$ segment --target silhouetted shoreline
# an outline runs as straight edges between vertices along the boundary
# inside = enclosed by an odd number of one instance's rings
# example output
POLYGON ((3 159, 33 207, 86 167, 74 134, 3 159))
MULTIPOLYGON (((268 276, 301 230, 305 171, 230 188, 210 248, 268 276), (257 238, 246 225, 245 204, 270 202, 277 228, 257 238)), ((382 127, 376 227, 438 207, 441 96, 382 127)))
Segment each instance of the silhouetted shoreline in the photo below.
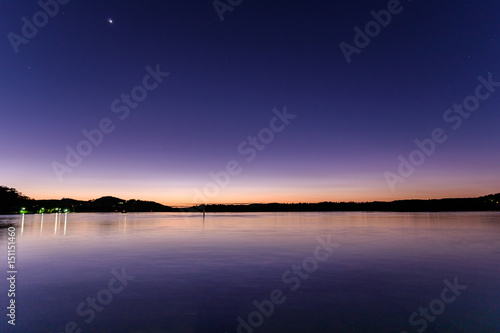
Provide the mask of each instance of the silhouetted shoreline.
POLYGON ((14 189, 0 186, 0 214, 32 213, 79 212, 188 212, 196 213, 209 212, 302 212, 325 211, 361 211, 384 212, 433 212, 456 211, 500 211, 500 193, 474 198, 452 198, 423 200, 419 199, 409 200, 399 200, 387 202, 380 201, 368 202, 331 202, 309 203, 277 203, 233 204, 229 205, 219 204, 200 205, 184 208, 176 208, 160 204, 152 201, 132 200, 126 200, 109 196, 102 197, 98 199, 85 201, 65 198, 58 200, 37 200, 26 197, 14 189))
MULTIPOLYGON (((288 204, 280 203, 237 205, 205 205, 205 212, 275 212, 342 211, 405 212, 424 212, 459 211, 500 211, 500 194, 496 194, 475 198, 452 198, 446 199, 416 200, 400 200, 388 202, 363 202, 359 203, 353 202, 331 202, 309 203, 296 203, 288 204)), ((193 209, 202 210, 202 206, 197 206, 193 209)))

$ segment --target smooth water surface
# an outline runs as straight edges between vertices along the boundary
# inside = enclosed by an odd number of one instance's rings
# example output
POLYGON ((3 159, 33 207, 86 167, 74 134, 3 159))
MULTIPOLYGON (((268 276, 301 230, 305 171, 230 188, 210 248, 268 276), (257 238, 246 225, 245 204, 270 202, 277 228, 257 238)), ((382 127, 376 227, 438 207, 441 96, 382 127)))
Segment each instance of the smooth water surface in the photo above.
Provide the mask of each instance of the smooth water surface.
POLYGON ((0 216, 0 239, 2 267, 6 267, 7 225, 14 224, 17 235, 16 327, 7 324, 5 305, 8 286, 2 278, 2 332, 135 332, 288 332, 418 332, 500 332, 500 214, 493 212, 455 213, 314 213, 285 213, 207 214, 204 220, 201 215, 169 213, 119 214, 59 214, 32 215, 20 216, 0 216), (459 284, 454 294, 446 284, 459 284), (268 301, 272 296, 279 305, 268 301), (426 314, 417 313, 430 307, 426 314), (414 312, 412 324, 408 321, 414 312))

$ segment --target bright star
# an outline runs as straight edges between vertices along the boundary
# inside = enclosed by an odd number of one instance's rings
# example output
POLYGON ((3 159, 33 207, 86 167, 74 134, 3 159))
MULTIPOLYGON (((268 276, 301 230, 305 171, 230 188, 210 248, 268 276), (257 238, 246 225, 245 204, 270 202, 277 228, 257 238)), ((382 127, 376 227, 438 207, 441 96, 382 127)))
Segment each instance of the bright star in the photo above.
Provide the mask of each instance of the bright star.
POLYGON ((114 21, 110 18, 109 17, 108 21, 111 25, 113 22, 114 21))

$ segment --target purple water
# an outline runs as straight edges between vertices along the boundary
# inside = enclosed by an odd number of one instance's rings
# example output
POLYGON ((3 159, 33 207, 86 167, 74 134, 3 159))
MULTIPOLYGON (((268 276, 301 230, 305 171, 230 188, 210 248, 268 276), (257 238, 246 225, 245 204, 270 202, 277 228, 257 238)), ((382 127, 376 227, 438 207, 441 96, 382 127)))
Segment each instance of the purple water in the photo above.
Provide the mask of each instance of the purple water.
MULTIPOLYGON (((21 216, 0 216, 0 225, 14 224, 17 237, 16 326, 7 324, 8 286, 4 278, 1 283, 2 317, 1 332, 222 332, 440 332, 500 332, 500 214, 491 212, 459 213, 282 213, 208 214, 204 220, 201 215, 168 213, 124 214, 51 214, 39 215, 25 215, 23 225, 21 216), (456 284, 460 288, 453 293, 448 284, 456 284), (427 314, 419 314, 419 308, 427 309, 427 314)), ((3 272, 7 277, 7 228, 0 228, 0 243, 3 272)))

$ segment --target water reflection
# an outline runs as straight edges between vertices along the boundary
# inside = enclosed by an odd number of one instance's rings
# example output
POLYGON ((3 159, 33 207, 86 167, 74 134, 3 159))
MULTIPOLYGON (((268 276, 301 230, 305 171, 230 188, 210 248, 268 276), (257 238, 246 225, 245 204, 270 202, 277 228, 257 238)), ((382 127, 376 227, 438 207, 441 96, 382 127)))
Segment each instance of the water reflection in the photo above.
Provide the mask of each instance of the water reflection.
MULTIPOLYGON (((446 306, 445 312, 429 325, 428 331, 479 332, 494 332, 498 326, 497 311, 492 311, 500 301, 500 267, 500 219, 498 213, 480 212, 474 213, 303 213, 207 214, 205 218, 200 214, 155 213, 145 214, 65 214, 63 226, 60 214, 54 216, 54 234, 50 222, 44 231, 44 215, 0 216, 0 225, 13 224, 23 231, 19 240, 19 271, 23 278, 19 280, 19 301, 23 306, 23 317, 16 328, 23 332, 62 332, 65 323, 72 320, 84 326, 83 317, 76 313, 77 305, 88 297, 94 297, 109 282, 111 270, 125 267, 127 272, 137 277, 84 331, 99 332, 235 332, 238 324, 237 318, 255 312, 254 299, 261 303, 275 289, 283 288, 282 274, 309 257, 317 245, 317 237, 330 237, 342 246, 308 278, 301 281, 301 287, 296 292, 286 294, 287 301, 276 307, 274 313, 258 328, 258 332, 308 332, 312 331, 369 332, 416 332, 416 327, 410 325, 407 317, 439 296, 445 278, 452 282, 455 277, 469 288, 453 303, 446 306)), ((5 228, 0 228, 0 245, 5 252, 5 228)))
MULTIPOLYGON (((54 213, 54 235, 61 235, 65 235, 70 232, 70 228, 74 230, 78 233, 82 233, 91 231, 91 229, 103 229, 99 231, 107 232, 114 228, 123 234, 127 234, 127 214, 108 214, 94 214, 74 214, 64 213, 64 223, 61 227, 62 221, 62 213, 54 213), (101 219, 94 220, 98 215, 101 219)), ((33 214, 26 216, 23 213, 20 217, 20 221, 21 233, 24 234, 25 225, 27 220, 27 228, 30 230, 38 227, 36 221, 39 220, 39 235, 43 236, 44 226, 44 221, 47 214, 42 213, 38 214, 33 214), (30 222, 31 219, 33 223, 30 222)), ((16 216, 4 216, 12 225, 16 224, 16 216)))

